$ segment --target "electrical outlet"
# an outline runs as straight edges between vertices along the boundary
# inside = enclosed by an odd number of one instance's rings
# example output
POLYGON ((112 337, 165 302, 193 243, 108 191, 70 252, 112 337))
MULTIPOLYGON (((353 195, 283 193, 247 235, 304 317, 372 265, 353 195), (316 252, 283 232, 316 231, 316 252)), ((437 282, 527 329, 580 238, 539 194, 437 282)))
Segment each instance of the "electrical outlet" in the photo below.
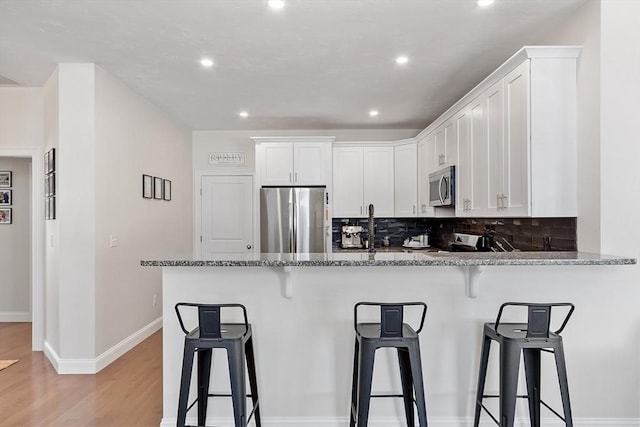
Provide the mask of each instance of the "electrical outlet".
POLYGON ((152 302, 152 304, 154 307, 157 306, 157 295, 153 295, 152 302))

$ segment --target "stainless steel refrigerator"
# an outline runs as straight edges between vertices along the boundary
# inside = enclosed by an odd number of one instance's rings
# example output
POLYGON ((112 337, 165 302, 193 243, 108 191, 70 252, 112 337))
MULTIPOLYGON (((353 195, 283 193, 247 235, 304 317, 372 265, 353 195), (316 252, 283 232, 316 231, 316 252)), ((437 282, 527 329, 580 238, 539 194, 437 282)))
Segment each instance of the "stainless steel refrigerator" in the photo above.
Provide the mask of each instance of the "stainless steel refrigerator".
POLYGON ((325 253, 325 219, 326 191, 325 187, 266 187, 260 189, 260 216, 261 252, 268 253, 325 253))

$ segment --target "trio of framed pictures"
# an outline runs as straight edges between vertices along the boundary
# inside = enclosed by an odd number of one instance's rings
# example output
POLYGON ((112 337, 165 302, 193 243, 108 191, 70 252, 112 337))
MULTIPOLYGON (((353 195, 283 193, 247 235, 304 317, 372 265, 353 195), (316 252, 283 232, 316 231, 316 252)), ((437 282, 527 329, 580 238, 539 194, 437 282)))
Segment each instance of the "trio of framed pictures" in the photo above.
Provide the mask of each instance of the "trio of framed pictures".
POLYGON ((142 198, 171 201, 171 182, 170 180, 143 174, 142 177, 142 198))
POLYGON ((0 224, 12 224, 12 207, 13 203, 12 182, 12 171, 0 171, 0 224))
POLYGON ((45 220, 52 220, 56 219, 56 173, 55 148, 51 148, 44 156, 44 170, 45 180, 44 184, 45 194, 45 220))

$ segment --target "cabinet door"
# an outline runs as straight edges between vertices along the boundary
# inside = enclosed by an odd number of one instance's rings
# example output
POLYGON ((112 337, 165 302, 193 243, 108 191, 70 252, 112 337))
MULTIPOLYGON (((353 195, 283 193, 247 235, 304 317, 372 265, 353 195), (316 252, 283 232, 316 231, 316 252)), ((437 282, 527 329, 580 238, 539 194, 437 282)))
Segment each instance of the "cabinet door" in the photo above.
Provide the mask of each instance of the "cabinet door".
POLYGON ((375 208, 375 215, 378 217, 394 217, 394 174, 393 147, 388 147, 364 147, 363 159, 364 175, 364 185, 363 192, 364 210, 368 212, 368 205, 373 204, 375 208))
POLYGON ((487 123, 486 119, 487 97, 485 93, 471 102, 469 110, 470 114, 469 145, 469 159, 468 172, 469 200, 467 208, 467 216, 484 215, 488 212, 488 179, 489 173, 488 168, 489 164, 488 160, 489 152, 487 136, 487 123))
POLYGON ((498 214, 502 201, 501 196, 503 192, 504 149, 503 137, 504 129, 504 100, 503 81, 501 80, 487 90, 486 114, 487 136, 489 153, 488 160, 488 167, 489 177, 488 184, 489 188, 488 209, 493 210, 498 214))
POLYGON ((418 213, 417 204, 417 145, 414 143, 394 147, 394 211, 396 217, 416 217, 418 213))
POLYGON ((470 131, 471 127, 470 118, 471 113, 470 109, 466 109, 456 115, 455 121, 458 140, 458 160, 456 170, 456 207, 455 205, 456 216, 466 216, 471 207, 471 190, 470 186, 473 169, 472 159, 470 155, 470 137, 471 139, 470 131))
POLYGON ((506 76, 504 80, 505 96, 505 120, 503 187, 501 194, 501 212, 510 216, 530 216, 529 165, 529 102, 529 73, 528 66, 530 62, 526 61, 506 76))
POLYGON ((431 172, 436 171, 443 167, 446 162, 446 141, 445 128, 442 124, 434 133, 434 140, 433 144, 434 148, 434 153, 432 163, 432 167, 431 172))
POLYGON ((458 153, 457 146, 458 142, 456 120, 455 116, 449 120, 445 123, 444 128, 444 163, 447 165, 455 165, 458 160, 458 153))
POLYGON ((429 184, 428 180, 429 176, 428 155, 428 147, 433 146, 429 143, 428 138, 424 138, 417 143, 417 155, 418 163, 417 168, 418 190, 418 217, 430 217, 434 215, 433 208, 429 206, 429 184))
POLYGON ((294 160, 293 181, 294 185, 327 185, 326 175, 328 156, 328 144, 324 143, 293 143, 294 153, 294 160))
POLYGON ((364 213, 363 190, 363 147, 334 147, 333 153, 333 216, 338 218, 359 217, 367 216, 364 213))
POLYGON ((289 185, 293 184, 293 148, 291 143, 277 143, 265 143, 263 149, 263 155, 261 179, 261 185, 289 185))

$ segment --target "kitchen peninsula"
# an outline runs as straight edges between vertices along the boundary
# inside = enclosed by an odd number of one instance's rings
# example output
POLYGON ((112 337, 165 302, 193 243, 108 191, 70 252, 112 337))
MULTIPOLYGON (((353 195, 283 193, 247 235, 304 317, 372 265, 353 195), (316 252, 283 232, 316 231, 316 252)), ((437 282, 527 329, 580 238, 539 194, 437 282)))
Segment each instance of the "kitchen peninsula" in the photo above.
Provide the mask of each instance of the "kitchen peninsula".
MULTIPOLYGON (((219 303, 240 303, 246 305, 254 331, 262 413, 269 425, 339 427, 347 420, 353 352, 353 305, 359 301, 425 301, 429 307, 422 343, 427 401, 430 419, 457 413, 459 418, 469 417, 472 413, 482 323, 493 319, 500 304, 506 301, 572 301, 578 307, 572 324, 565 333, 572 397, 579 409, 584 380, 570 373, 596 368, 580 358, 581 351, 588 347, 587 336, 600 327, 587 308, 607 294, 607 273, 626 264, 636 264, 636 259, 571 252, 450 253, 423 253, 415 252, 342 252, 323 254, 219 254, 206 260, 186 259, 163 259, 142 261, 142 266, 161 266, 163 270, 163 426, 175 425, 183 337, 172 308, 178 302, 219 303), (476 299, 467 298, 462 290, 469 269, 486 268, 480 277, 484 288, 476 299), (293 287, 287 298, 287 283, 293 287)), ((400 389, 392 355, 383 353, 377 361, 375 391, 388 392, 400 389)), ((372 406, 372 418, 387 426, 402 425, 402 409, 397 402, 376 401, 372 406)), ((224 356, 214 360, 212 392, 225 392, 228 388, 224 356)), ((223 402, 214 404, 209 424, 223 423, 231 418, 231 405, 223 402)))

